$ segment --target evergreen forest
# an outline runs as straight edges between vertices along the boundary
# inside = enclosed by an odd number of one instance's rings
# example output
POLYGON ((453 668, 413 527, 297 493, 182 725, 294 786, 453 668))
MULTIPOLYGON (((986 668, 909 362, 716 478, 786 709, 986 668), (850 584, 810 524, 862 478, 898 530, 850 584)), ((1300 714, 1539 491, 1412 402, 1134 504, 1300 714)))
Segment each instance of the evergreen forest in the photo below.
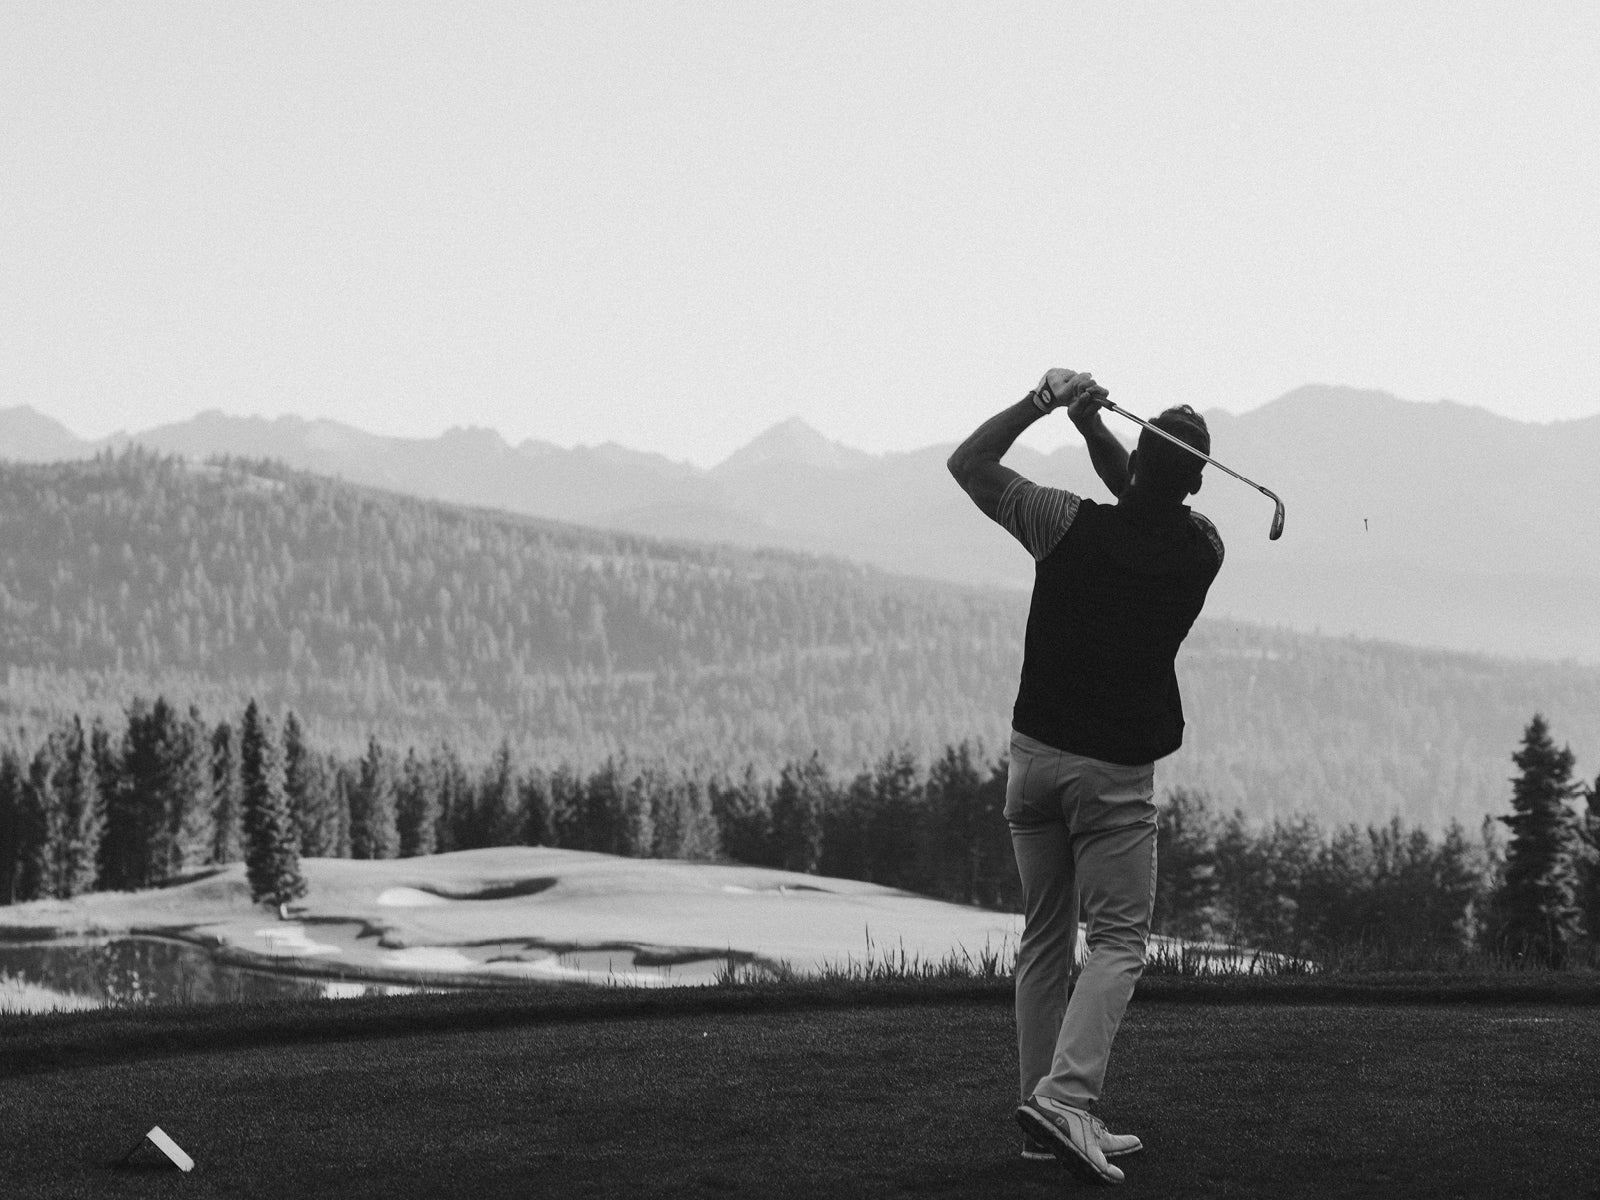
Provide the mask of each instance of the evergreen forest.
MULTIPOLYGON (((622 759, 671 773, 736 776, 748 766, 765 779, 814 755, 831 777, 846 779, 896 753, 930 763, 966 742, 978 757, 1003 751, 1020 658, 1025 595, 920 581, 795 553, 669 542, 408 498, 260 462, 191 463, 134 450, 73 464, 0 464, 0 738, 24 759, 66 719, 122 725, 134 696, 164 695, 177 709, 237 713, 251 696, 268 712, 295 712, 307 735, 334 754, 359 755, 373 738, 388 746, 450 744, 465 761, 487 762, 504 744, 521 763, 585 774, 622 759)), ((1600 752, 1600 668, 1485 658, 1201 619, 1178 660, 1188 719, 1187 745, 1158 768, 1161 786, 1188 790, 1262 825, 1309 816, 1329 825, 1387 826, 1395 817, 1440 836, 1453 820, 1470 829, 1504 804, 1507 747, 1534 710, 1569 732, 1581 758, 1600 752)))

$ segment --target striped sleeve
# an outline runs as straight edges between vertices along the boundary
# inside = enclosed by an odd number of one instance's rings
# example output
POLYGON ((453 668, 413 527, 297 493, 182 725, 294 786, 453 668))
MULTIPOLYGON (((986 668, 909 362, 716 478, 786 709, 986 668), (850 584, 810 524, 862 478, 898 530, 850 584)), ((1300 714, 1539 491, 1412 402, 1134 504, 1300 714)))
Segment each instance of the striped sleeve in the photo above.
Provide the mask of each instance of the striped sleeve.
POLYGON ((1070 527, 1077 514, 1081 501, 1077 495, 1064 490, 1040 486, 1020 477, 1011 482, 1003 493, 997 508, 996 519, 1009 532, 1039 561, 1050 554, 1070 527))
POLYGON ((1219 571, 1222 564, 1225 552, 1224 545, 1219 533, 1213 523, 1201 514, 1191 511, 1190 518, 1206 537, 1215 552, 1219 571))

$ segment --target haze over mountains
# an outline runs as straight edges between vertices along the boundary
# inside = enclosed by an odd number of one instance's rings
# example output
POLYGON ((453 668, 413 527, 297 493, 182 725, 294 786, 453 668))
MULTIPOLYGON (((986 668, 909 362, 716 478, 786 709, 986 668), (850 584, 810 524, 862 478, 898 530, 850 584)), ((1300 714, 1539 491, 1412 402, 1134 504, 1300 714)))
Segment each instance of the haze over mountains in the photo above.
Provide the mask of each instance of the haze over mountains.
MULTIPOLYGON (((1376 391, 1309 385, 1244 415, 1208 412, 1217 459, 1282 495, 1288 514, 1283 540, 1268 542, 1269 500, 1212 470, 1194 505, 1218 523, 1230 557, 1208 605, 1208 615, 1481 652, 1600 662, 1600 417, 1537 426, 1449 402, 1413 403, 1376 391)), ((612 444, 568 450, 531 440, 514 447, 490 429, 454 429, 435 439, 390 439, 326 420, 234 418, 213 411, 176 425, 90 442, 26 407, 0 410, 0 458, 36 462, 86 456, 131 442, 195 458, 223 455, 276 458, 294 467, 419 496, 658 536, 789 548, 844 557, 901 573, 966 583, 1027 587, 1032 575, 1029 557, 973 508, 944 470, 950 444, 873 456, 831 441, 797 419, 780 423, 710 470, 612 444)), ((1019 446, 1006 462, 1034 479, 1106 500, 1080 448, 1071 445, 1046 456, 1019 446)), ((1130 442, 1137 427, 1108 415, 1110 426, 1130 442)))

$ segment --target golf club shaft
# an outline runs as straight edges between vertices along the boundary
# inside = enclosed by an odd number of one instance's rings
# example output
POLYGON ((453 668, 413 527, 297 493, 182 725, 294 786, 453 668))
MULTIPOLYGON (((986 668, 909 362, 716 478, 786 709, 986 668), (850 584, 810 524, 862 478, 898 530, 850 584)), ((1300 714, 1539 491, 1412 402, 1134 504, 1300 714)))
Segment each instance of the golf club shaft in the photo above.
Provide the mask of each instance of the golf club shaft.
POLYGON ((1106 398, 1094 402, 1140 425, 1177 446, 1203 459, 1220 470, 1258 490, 1275 501, 1281 503, 1276 495, 1261 485, 1241 475, 1170 433, 1128 412, 1106 398))

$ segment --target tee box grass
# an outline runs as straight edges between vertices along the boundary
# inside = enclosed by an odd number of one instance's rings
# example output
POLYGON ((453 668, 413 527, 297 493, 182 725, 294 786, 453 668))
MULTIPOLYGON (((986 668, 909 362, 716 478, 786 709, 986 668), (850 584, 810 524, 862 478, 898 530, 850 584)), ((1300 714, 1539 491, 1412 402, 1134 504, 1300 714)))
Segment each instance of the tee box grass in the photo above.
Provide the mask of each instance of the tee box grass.
MULTIPOLYGON (((628 992, 439 996, 196 1010, 154 1010, 9 1018, 0 1027, 0 1174, 7 1196, 518 1196, 1053 1196, 1083 1188, 1054 1163, 1024 1163, 1011 1113, 1017 1099, 1014 1025, 1004 979, 711 988, 673 994, 628 992), (113 1171, 110 1163, 151 1124, 159 1124, 197 1160, 193 1174, 113 1171)), ((1113 1129, 1140 1134, 1147 1150, 1124 1162, 1127 1196, 1334 1197, 1600 1197, 1600 1012, 1594 987, 1457 1000, 1371 988, 1334 1002, 1307 990, 1183 990, 1173 981, 1138 993, 1119 1035, 1102 1111, 1113 1129)))

